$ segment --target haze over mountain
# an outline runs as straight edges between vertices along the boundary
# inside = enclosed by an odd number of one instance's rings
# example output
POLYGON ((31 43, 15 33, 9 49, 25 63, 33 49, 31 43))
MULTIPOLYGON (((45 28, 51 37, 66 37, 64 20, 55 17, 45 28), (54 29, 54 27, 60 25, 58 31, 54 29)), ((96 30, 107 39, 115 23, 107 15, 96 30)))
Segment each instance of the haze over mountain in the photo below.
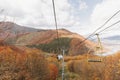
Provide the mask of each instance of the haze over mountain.
MULTIPOLYGON (((7 43, 13 45, 34 45, 47 44, 52 42, 57 38, 57 34, 56 30, 47 30, 35 29, 22 26, 16 24, 11 22, 1 22, 0 25, 1 32, 0 35, 1 33, 0 37, 1 41, 2 39, 7 43)), ((70 39, 70 42, 68 44, 70 45, 69 52, 72 54, 82 54, 87 53, 87 52, 90 48, 95 46, 95 43, 91 42, 92 41, 86 40, 81 46, 81 40, 82 42, 85 38, 82 36, 75 33, 73 33, 65 29, 60 29, 59 28, 58 33, 59 38, 66 38, 70 39)), ((91 50, 93 51, 92 48, 91 50)))
POLYGON ((104 38, 104 39, 113 40, 120 40, 120 35, 114 35, 116 36, 112 36, 104 38))
POLYGON ((38 32, 37 31, 42 31, 40 29, 38 30, 38 29, 23 27, 25 26, 21 26, 11 22, 0 22, 0 37, 2 40, 6 40, 10 38, 14 38, 21 35, 32 32, 36 32, 34 31, 38 32))

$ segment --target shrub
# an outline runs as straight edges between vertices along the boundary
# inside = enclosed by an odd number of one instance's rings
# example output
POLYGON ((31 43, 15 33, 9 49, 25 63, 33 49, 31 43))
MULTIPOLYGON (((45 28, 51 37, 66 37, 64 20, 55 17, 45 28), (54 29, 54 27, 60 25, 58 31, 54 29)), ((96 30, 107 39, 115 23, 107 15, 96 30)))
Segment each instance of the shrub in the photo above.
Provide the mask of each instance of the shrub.
POLYGON ((0 80, 49 80, 50 78, 50 71, 49 66, 47 61, 44 57, 43 55, 38 52, 32 51, 32 50, 28 53, 24 52, 26 53, 21 53, 14 51, 9 47, 6 48, 5 46, 5 49, 1 51, 0 52, 0 80), (34 52, 36 53, 33 53, 34 52))

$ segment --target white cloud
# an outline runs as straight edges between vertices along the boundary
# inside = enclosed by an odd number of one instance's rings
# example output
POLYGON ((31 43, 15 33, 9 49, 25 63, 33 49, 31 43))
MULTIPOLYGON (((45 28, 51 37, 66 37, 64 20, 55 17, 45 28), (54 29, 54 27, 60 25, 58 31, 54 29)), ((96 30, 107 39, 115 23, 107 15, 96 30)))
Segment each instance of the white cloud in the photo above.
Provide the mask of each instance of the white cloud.
MULTIPOLYGON (((93 29, 95 29, 99 27, 104 23, 106 22, 104 21, 106 21, 114 14, 119 10, 120 10, 120 0, 103 0, 102 2, 96 5, 91 16, 91 24, 93 29)), ((118 21, 119 19, 120 21, 120 13, 118 14, 113 18, 111 19, 113 20, 109 21, 109 23, 105 26, 104 27, 104 28, 107 27, 112 24, 118 21)), ((114 27, 118 27, 120 24, 118 25, 114 27)))
POLYGON ((79 2, 80 4, 79 9, 81 10, 89 8, 88 7, 88 5, 86 4, 87 3, 81 0, 79 2))
MULTIPOLYGON (((28 0, 0 0, 0 8, 5 10, 3 11, 5 12, 0 13, 0 20, 4 20, 4 16, 6 16, 7 21, 11 21, 15 20, 16 23, 22 25, 34 27, 45 28, 55 28, 54 25, 53 9, 52 6, 52 0, 30 0, 32 1, 28 0)), ((64 27, 74 25, 78 25, 78 21, 76 21, 76 16, 75 18, 72 14, 71 16, 72 7, 70 3, 69 4, 68 0, 54 0, 55 2, 57 18, 58 22, 58 26, 60 27, 64 27)))
MULTIPOLYGON (((120 0, 103 0, 102 2, 96 5, 94 9, 92 14, 91 15, 91 28, 95 30, 96 29, 102 25, 114 14, 119 10, 120 10, 120 0)), ((120 23, 108 29, 100 34, 100 38, 103 38, 113 36, 120 35, 120 30, 119 26, 120 28, 120 23)), ((117 45, 118 42, 119 44, 119 40, 108 40, 102 39, 102 43, 113 44, 117 44, 115 45, 108 45, 107 47, 105 46, 106 48, 111 49, 110 53, 116 53, 114 52, 113 51, 113 50, 116 51, 120 50, 118 49, 120 46, 120 45, 117 45)), ((111 18, 113 19, 109 21, 106 26, 103 26, 105 27, 101 29, 104 29, 106 27, 107 27, 112 24, 118 21, 119 19, 120 21, 120 13, 119 13, 113 18, 111 18)), ((105 55, 107 55, 106 53, 105 55)))

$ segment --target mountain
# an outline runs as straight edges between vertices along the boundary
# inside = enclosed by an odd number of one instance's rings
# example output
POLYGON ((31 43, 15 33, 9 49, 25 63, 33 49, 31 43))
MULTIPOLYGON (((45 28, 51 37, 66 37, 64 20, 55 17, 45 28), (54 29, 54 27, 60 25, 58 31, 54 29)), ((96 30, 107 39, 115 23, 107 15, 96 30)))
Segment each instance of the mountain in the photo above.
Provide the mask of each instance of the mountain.
POLYGON ((17 24, 10 22, 0 22, 0 41, 4 41, 13 43, 14 42, 17 40, 15 39, 23 35, 28 34, 32 32, 37 32, 42 31, 42 29, 38 29, 30 28, 23 26, 21 26, 17 24))
POLYGON ((3 31, 11 31, 13 33, 24 33, 31 32, 40 31, 40 29, 29 28, 24 26, 21 26, 17 24, 10 22, 0 22, 0 30, 3 31))
POLYGON ((92 49, 95 45, 96 44, 89 40, 87 40, 83 43, 81 45, 81 43, 85 38, 82 36, 75 33, 69 31, 65 29, 59 29, 58 32, 58 36, 56 30, 45 30, 30 28, 18 25, 14 23, 10 22, 1 22, 0 25, 1 32, 0 35, 0 39, 11 45, 17 45, 30 46, 34 46, 35 48, 42 49, 44 51, 51 52, 53 53, 57 51, 57 47, 61 48, 65 46, 67 49, 68 47, 67 53, 69 53, 71 55, 75 55, 84 54, 88 52, 89 50, 94 51, 94 49, 92 49))
POLYGON ((81 45, 81 43, 85 38, 82 36, 75 33, 70 32, 70 31, 64 29, 60 29, 59 28, 58 33, 59 38, 57 40, 57 37, 56 30, 46 30, 39 32, 35 32, 28 34, 22 36, 17 39, 16 44, 27 45, 35 45, 32 47, 36 47, 44 50, 45 51, 49 52, 50 53, 56 51, 57 51, 57 47, 59 47, 60 48, 65 47, 69 49, 68 52, 71 55, 75 55, 87 53, 89 50, 90 49, 93 51, 93 49, 91 49, 91 48, 95 46, 96 45, 92 42, 88 40, 87 40, 83 43, 81 45), (57 43, 58 41, 58 45, 57 43))
POLYGON ((111 36, 103 38, 103 41, 102 41, 106 48, 109 49, 109 54, 112 54, 117 52, 120 51, 120 42, 119 44, 120 40, 120 35, 113 35, 115 36, 111 36))
POLYGON ((120 35, 114 35, 116 36, 112 36, 104 38, 104 39, 113 40, 120 40, 120 35))

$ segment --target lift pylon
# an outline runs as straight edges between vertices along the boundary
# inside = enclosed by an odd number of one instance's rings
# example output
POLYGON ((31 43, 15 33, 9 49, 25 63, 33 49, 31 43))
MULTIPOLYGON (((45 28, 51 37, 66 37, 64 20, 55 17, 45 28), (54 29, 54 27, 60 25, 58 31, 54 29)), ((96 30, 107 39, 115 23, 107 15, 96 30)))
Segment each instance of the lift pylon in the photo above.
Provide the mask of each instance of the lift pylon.
MULTIPOLYGON (((98 54, 102 55, 102 51, 103 49, 100 38, 98 33, 94 34, 96 35, 98 40, 97 44, 95 48, 95 53, 93 54, 98 55, 98 54)), ((101 58, 97 59, 93 58, 95 59, 88 59, 88 62, 102 62, 102 59, 101 58)))

